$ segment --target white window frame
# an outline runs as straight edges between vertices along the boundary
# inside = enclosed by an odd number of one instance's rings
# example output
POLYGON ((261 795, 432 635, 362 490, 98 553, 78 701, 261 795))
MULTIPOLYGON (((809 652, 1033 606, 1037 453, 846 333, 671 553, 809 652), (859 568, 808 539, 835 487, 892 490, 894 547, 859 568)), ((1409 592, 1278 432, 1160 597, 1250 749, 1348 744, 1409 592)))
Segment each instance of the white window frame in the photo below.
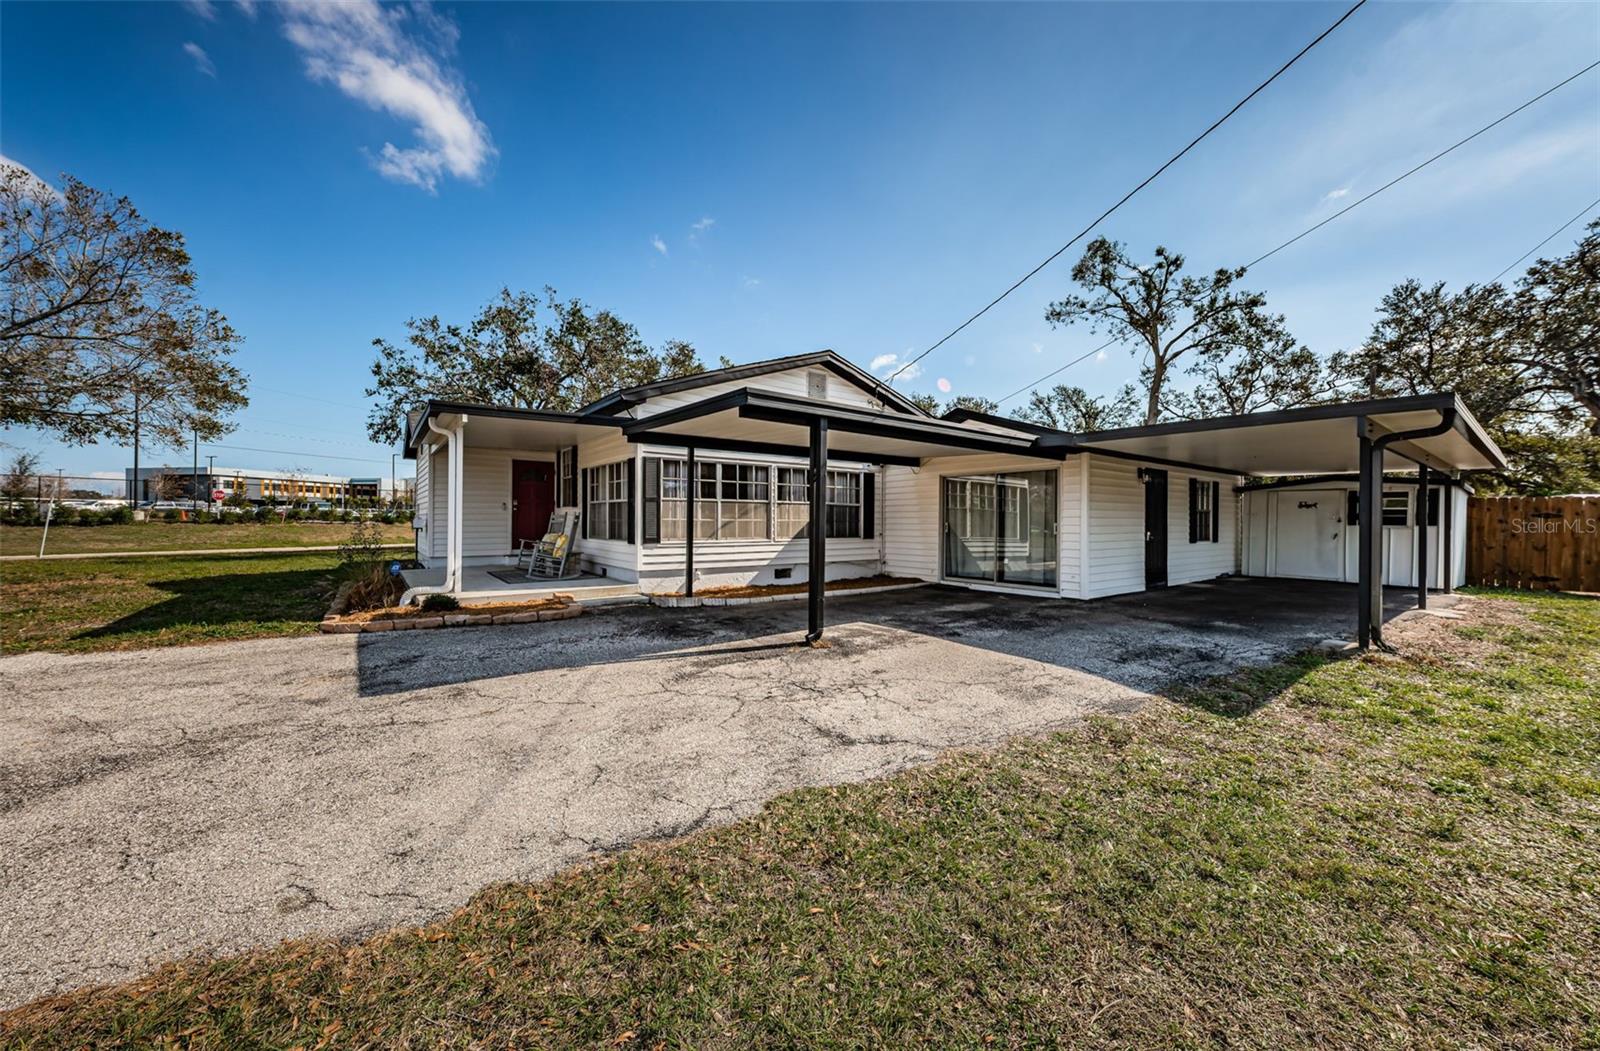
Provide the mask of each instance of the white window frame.
MULTIPOLYGON (((701 488, 696 493, 696 514, 701 523, 715 523, 714 528, 696 532, 695 543, 769 541, 783 544, 804 537, 809 520, 809 467, 802 465, 741 460, 697 459, 696 468, 701 488), (723 536, 736 521, 723 515, 723 504, 766 502, 766 530, 759 536, 723 536), (724 495, 726 484, 765 487, 766 497, 746 501, 724 495), (761 478, 738 479, 740 469, 761 474, 761 478), (729 479, 724 472, 732 468, 736 477, 729 479), (797 509, 801 509, 798 525, 793 520, 797 509)), ((661 456, 657 497, 661 543, 681 543, 685 540, 686 500, 686 459, 661 456)), ((855 468, 830 468, 827 472, 829 497, 842 492, 848 499, 826 504, 825 521, 832 524, 832 507, 853 508, 853 532, 846 534, 829 533, 829 539, 862 539, 866 520, 865 497, 867 470, 855 468)))
POLYGON ((627 542, 627 461, 617 461, 590 468, 588 474, 588 524, 587 539, 627 542), (619 504, 621 508, 620 514, 615 510, 619 504), (612 535, 614 526, 618 535, 612 535))

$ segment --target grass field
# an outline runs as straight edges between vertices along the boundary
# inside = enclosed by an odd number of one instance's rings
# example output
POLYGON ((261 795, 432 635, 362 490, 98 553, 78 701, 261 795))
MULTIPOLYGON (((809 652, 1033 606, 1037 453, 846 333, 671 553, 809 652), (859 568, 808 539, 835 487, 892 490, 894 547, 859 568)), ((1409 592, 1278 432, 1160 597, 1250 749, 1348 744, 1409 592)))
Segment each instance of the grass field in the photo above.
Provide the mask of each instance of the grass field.
POLYGON ((1462 622, 1424 619, 1391 628, 1402 654, 1331 662, 1308 656, 1150 704, 1140 715, 944 761, 876 783, 790 793, 735 826, 632 850, 542 883, 491 887, 447 920, 350 944, 305 939, 240 957, 171 965, 135 984, 46 1000, 0 1017, 0 1030, 14 1046, 534 1047, 1279 1047, 1542 1048, 1600 1044, 1600 601, 1553 595, 1479 601, 1462 622))
MULTIPOLYGON (((46 544, 46 554, 105 552, 257 548, 337 545, 350 538, 351 524, 315 523, 245 523, 231 524, 147 522, 122 525, 52 527, 46 544)), ((0 555, 29 555, 38 553, 42 526, 0 526, 0 555)), ((415 536, 408 523, 381 526, 387 543, 411 543, 415 536)))
POLYGON ((0 651, 7 654, 39 650, 86 651, 312 633, 325 612, 335 586, 336 552, 275 555, 223 555, 95 559, 0 563, 0 651))

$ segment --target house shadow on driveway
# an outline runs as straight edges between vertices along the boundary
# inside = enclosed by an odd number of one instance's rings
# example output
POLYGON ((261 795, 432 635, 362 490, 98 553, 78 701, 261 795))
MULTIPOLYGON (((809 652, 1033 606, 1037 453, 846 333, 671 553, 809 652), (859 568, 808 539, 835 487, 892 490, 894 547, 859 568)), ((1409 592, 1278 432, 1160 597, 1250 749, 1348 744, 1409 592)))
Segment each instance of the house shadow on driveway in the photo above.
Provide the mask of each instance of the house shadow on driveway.
MULTIPOLYGON (((891 667, 892 660, 874 660, 872 651, 891 651, 917 640, 968 649, 974 677, 996 674, 986 655, 1014 659, 1004 663, 1021 671, 1041 664, 1083 674, 1147 694, 1272 661, 1353 631, 1355 586, 1321 582, 1231 578, 1090 602, 1032 598, 940 586, 869 595, 829 594, 827 648, 803 648, 805 602, 684 610, 632 606, 604 609, 574 620, 533 625, 358 635, 359 692, 374 696, 523 675, 644 662, 677 662, 697 669, 740 662, 782 661, 789 680, 805 662, 860 661, 864 670, 891 667)), ((1415 593, 1394 588, 1385 597, 1390 617, 1415 606, 1415 593)), ((915 665, 897 674, 916 674, 915 665)))

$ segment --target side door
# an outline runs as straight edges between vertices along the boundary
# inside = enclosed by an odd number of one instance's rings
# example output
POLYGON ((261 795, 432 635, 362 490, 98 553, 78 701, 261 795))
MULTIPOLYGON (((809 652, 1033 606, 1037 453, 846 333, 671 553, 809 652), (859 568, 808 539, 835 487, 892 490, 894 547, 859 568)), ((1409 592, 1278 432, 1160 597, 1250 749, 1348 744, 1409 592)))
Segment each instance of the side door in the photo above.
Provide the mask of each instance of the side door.
POLYGON ((1145 468, 1142 473, 1145 501, 1145 582, 1147 588, 1160 588, 1168 585, 1168 473, 1164 470, 1145 468))

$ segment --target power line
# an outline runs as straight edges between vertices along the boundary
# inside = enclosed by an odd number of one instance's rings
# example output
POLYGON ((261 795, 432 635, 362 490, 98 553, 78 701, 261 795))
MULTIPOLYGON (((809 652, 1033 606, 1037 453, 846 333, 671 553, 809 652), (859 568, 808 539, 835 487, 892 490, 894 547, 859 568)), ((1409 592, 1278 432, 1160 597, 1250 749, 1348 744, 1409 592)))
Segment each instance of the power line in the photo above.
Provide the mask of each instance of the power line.
POLYGON ((363 410, 370 408, 370 406, 358 406, 351 403, 338 402, 301 393, 272 388, 255 383, 255 389, 285 396, 294 397, 342 408, 351 408, 363 410))
POLYGON ((327 454, 319 454, 285 450, 267 449, 226 445, 207 442, 203 443, 208 447, 233 451, 244 451, 257 453, 334 460, 338 461, 386 464, 390 461, 372 458, 336 456, 327 454))
POLYGON ((1101 352, 1115 344, 1118 340, 1113 338, 1047 374, 998 400, 995 404, 998 406, 1052 378, 1084 360, 1101 352))
MULTIPOLYGON (((1553 93, 1560 88, 1600 66, 1600 61, 1596 61, 1534 97, 1337 212, 1291 238, 1246 265, 1247 270, 1383 192, 1553 93)), ((1051 378, 1063 371, 1116 342, 1112 340, 1027 385, 996 403, 1001 404, 1051 378)), ((1547 243, 1590 210, 1600 204, 1597 199, 1547 238, 1496 276, 1495 280, 1547 243)))
POLYGON ((1516 267, 1531 255, 1543 248, 1547 243, 1562 233, 1591 210, 1600 205, 1600 199, 1596 199, 1581 210, 1559 228, 1548 236, 1501 271, 1491 280, 1491 284, 1498 282, 1505 274, 1516 267))
POLYGON ((1467 136, 1314 225, 1247 264, 1247 270, 1390 188, 1548 96, 1567 84, 1600 66, 1599 59, 1467 136))
POLYGON ((1353 15, 1368 0, 1358 0, 1339 19, 1322 32, 1183 148, 1059 248, 974 314, 928 348, 898 368, 886 379, 891 384, 898 375, 930 354, 985 314, 1059 257, 1205 139, 1353 15))

